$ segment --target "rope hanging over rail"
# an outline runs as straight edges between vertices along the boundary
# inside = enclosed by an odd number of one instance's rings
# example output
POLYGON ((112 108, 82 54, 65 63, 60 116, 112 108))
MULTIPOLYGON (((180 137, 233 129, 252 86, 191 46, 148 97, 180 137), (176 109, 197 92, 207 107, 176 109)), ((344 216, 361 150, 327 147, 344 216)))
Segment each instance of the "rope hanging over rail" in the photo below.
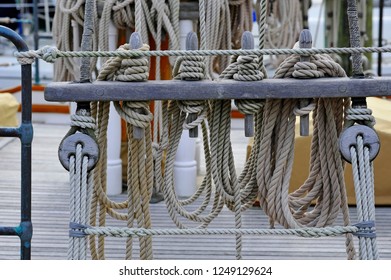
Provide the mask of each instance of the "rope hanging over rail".
MULTIPOLYGON (((96 221, 96 216, 99 212, 99 225, 104 227, 106 213, 115 218, 121 220, 127 220, 128 227, 133 227, 135 223, 140 228, 150 228, 151 224, 149 210, 149 202, 153 185, 153 166, 152 149, 150 129, 150 123, 152 119, 152 115, 149 111, 149 106, 148 102, 116 102, 114 104, 117 111, 120 115, 128 124, 127 128, 128 142, 128 178, 127 182, 128 188, 128 199, 120 204, 109 200, 106 194, 106 181, 105 170, 107 163, 107 159, 102 160, 96 169, 95 174, 96 185, 92 204, 90 221, 93 226, 96 221), (123 214, 116 211, 116 209, 124 209, 127 208, 127 214, 123 214), (141 134, 135 135, 136 131, 141 131, 141 134)), ((149 62, 145 57, 131 59, 111 58, 103 66, 97 80, 116 80, 125 82, 130 81, 144 81, 148 79, 149 62)), ((99 102, 93 105, 93 113, 98 122, 98 128, 97 135, 101 150, 105 150, 107 145, 107 133, 108 115, 110 102, 99 102)), ((152 259, 152 239, 149 237, 140 237, 140 259, 152 259)), ((92 237, 90 245, 93 258, 103 259, 104 241, 102 237, 98 237, 98 248, 96 249, 95 241, 92 237)), ((128 238, 126 248, 126 259, 132 259, 132 238, 128 238)), ((139 50, 147 50, 150 48, 144 44, 139 50)), ((129 49, 130 45, 126 45, 119 47, 122 49, 129 49)))
MULTIPOLYGON (((162 105, 162 128, 160 142, 152 144, 150 126, 152 118, 148 102, 115 102, 116 110, 127 123, 128 149, 128 180, 127 199, 122 202, 111 201, 106 194, 107 142, 107 129, 110 102, 97 102, 92 105, 92 115, 97 124, 96 134, 101 154, 101 159, 94 171, 95 187, 91 187, 92 178, 88 176, 89 159, 82 155, 82 145, 76 145, 76 154, 70 158, 71 182, 71 208, 70 258, 86 258, 86 239, 76 239, 90 234, 90 251, 93 259, 104 259, 104 236, 127 236, 126 259, 132 259, 133 237, 139 237, 141 259, 152 259, 152 235, 171 234, 234 234, 236 238, 236 258, 241 259, 242 234, 285 234, 312 237, 346 234, 346 248, 349 260, 355 258, 352 234, 359 235, 360 258, 378 258, 374 229, 373 180, 370 151, 365 145, 363 135, 356 136, 356 145, 349 150, 354 170, 359 223, 351 227, 343 178, 343 163, 340 156, 338 142, 345 116, 345 125, 349 126, 358 121, 372 121, 366 109, 349 108, 349 99, 336 99, 318 98, 304 106, 297 99, 273 100, 251 102, 236 100, 237 105, 243 113, 254 116, 254 145, 243 172, 237 177, 230 137, 231 127, 230 119, 231 101, 165 101, 162 105), (173 163, 183 129, 193 130, 201 124, 202 129, 206 166, 206 176, 194 195, 185 200, 179 200, 174 190, 173 163), (313 137, 311 145, 310 172, 308 178, 300 188, 289 195, 288 191, 292 167, 296 116, 307 115, 313 110, 313 137), (152 230, 149 209, 149 202, 154 185, 163 192, 169 214, 178 230, 152 230), (258 197, 263 210, 269 218, 272 230, 242 230, 242 212, 251 206, 258 197), (225 206, 235 214, 235 230, 205 229, 225 206), (105 227, 106 214, 118 219, 127 221, 127 229, 105 227), (340 212, 342 212, 344 227, 331 227, 340 212), (187 206, 202 198, 201 206, 188 211, 187 206), (92 195, 89 226, 87 226, 88 202, 92 195), (273 229, 276 222, 286 229, 273 229), (80 248, 79 254, 75 253, 76 248, 80 248)), ((207 58, 205 67, 201 55, 232 54, 231 62, 221 75, 220 79, 234 79, 238 81, 261 81, 265 76, 262 54, 293 54, 284 60, 277 70, 274 78, 302 78, 343 77, 346 72, 325 53, 337 51, 357 54, 354 65, 355 74, 360 74, 358 54, 375 48, 359 48, 325 49, 264 50, 262 37, 259 50, 246 50, 248 46, 240 50, 149 51, 149 47, 141 44, 141 39, 137 38, 131 45, 124 45, 114 52, 62 52, 50 48, 15 54, 24 64, 35 57, 53 61, 56 57, 110 56, 99 73, 98 80, 127 81, 144 81, 148 79, 149 64, 148 57, 165 55, 184 56, 178 59, 174 72, 177 79, 202 79, 212 73, 211 62, 207 58)), ((217 10, 216 1, 200 1, 201 29, 209 25, 205 22, 208 12, 217 10)), ((72 124, 80 129, 92 128, 93 124, 87 116, 75 116, 72 124)), ((142 1, 135 0, 136 18, 140 18, 141 9, 146 9, 142 1)), ((149 21, 137 23, 144 33, 149 21)), ((80 7, 82 1, 77 1, 68 12, 75 12, 75 7, 80 7)), ((261 11, 266 11, 266 0, 260 3, 261 11)), ((109 1, 110 9, 121 2, 109 1)), ((116 21, 131 19, 123 14, 116 21)), ((201 39, 201 48, 205 48, 206 40, 201 39)), ((228 1, 233 5, 246 2, 228 1)), ((376 48, 381 51, 386 48, 376 48)))
MULTIPOLYGON (((313 114, 314 126, 311 148, 310 173, 304 184, 295 192, 288 194, 289 182, 291 174, 293 161, 293 150, 295 123, 295 112, 301 113, 297 109, 297 100, 288 100, 267 100, 265 105, 263 121, 264 125, 259 146, 258 165, 260 169, 257 173, 257 180, 259 188, 261 206, 270 218, 272 226, 275 221, 288 228, 299 228, 304 226, 319 227, 329 226, 334 222, 341 208, 344 216, 344 224, 349 225, 349 221, 342 165, 337 140, 342 128, 343 113, 348 104, 348 100, 340 99, 320 99, 314 100, 315 106, 313 114), (315 203, 314 208, 310 206, 315 203)), ((315 56, 307 63, 301 63, 299 56, 291 56, 284 61, 276 71, 275 78, 300 77, 307 72, 307 77, 334 76, 345 76, 344 71, 330 58, 326 56, 315 56)), ((351 236, 347 236, 348 254, 349 258, 354 258, 354 251, 351 236)))

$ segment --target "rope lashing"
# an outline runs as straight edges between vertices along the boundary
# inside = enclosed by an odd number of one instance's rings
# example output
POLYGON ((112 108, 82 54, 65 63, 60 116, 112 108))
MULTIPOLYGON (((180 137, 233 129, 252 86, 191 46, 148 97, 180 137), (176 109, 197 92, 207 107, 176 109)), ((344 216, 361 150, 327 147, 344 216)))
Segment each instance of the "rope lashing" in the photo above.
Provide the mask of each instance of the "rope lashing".
POLYGON ((95 130, 96 125, 95 124, 95 120, 93 117, 84 115, 72 114, 71 117, 71 121, 70 125, 73 126, 83 128, 88 128, 94 130, 95 130))
POLYGON ((374 116, 372 114, 372 110, 368 108, 349 108, 346 110, 346 114, 345 127, 349 127, 353 125, 356 123, 364 125, 371 127, 373 127, 376 123, 374 116))
POLYGON ((80 57, 114 57, 129 58, 143 56, 150 57, 154 56, 158 57, 167 56, 223 56, 256 55, 290 55, 294 54, 303 55, 330 54, 352 54, 375 53, 382 53, 391 52, 391 47, 368 47, 346 48, 323 48, 301 49, 273 49, 235 50, 193 50, 189 51, 185 50, 144 51, 133 50, 125 51, 121 50, 115 51, 61 51, 54 47, 45 47, 36 51, 32 50, 24 52, 15 52, 14 55, 17 58, 38 58, 50 63, 54 62, 59 58, 80 57), (43 54, 43 50, 48 50, 43 54))

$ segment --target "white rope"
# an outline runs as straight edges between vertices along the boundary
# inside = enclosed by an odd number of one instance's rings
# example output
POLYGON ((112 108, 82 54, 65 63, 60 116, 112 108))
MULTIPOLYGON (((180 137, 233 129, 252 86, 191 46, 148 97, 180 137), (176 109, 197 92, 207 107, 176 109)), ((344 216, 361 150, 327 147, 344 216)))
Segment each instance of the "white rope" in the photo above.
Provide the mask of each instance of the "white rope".
POLYGON ((308 238, 331 237, 338 236, 349 233, 359 233, 360 229, 355 226, 333 226, 335 227, 313 228, 283 229, 223 229, 219 228, 197 229, 154 229, 132 228, 126 228, 106 227, 102 228, 94 227, 88 227, 83 230, 84 233, 88 235, 100 235, 116 237, 130 237, 128 236, 140 237, 152 235, 155 236, 161 236, 165 235, 169 236, 180 235, 235 235, 239 234, 248 235, 266 235, 289 236, 295 236, 308 238))
MULTIPOLYGON (((92 178, 87 170, 88 162, 88 157, 86 156, 82 157, 82 145, 78 144, 76 147, 76 154, 70 158, 70 170, 69 168, 70 176, 70 221, 81 224, 87 224, 89 213, 89 203, 93 186, 92 182, 92 178)), ((68 259, 79 260, 83 260, 87 259, 87 238, 70 237, 68 251, 68 259)))
MULTIPOLYGON (((95 188, 91 189, 86 167, 88 162, 86 158, 81 159, 81 145, 77 146, 76 156, 71 159, 71 221, 78 224, 87 225, 88 201, 92 195, 89 224, 93 227, 84 230, 90 237, 91 255, 93 259, 104 259, 104 236, 127 236, 126 259, 132 259, 134 236, 139 239, 141 259, 152 259, 152 235, 175 234, 236 234, 236 258, 241 259, 242 234, 285 234, 309 237, 331 236, 346 234, 348 257, 355 258, 351 234, 360 231, 357 227, 350 225, 343 179, 343 168, 336 140, 342 128, 342 118, 346 104, 345 100, 318 99, 306 107, 298 109, 296 100, 268 100, 265 105, 240 105, 242 112, 254 114, 256 131, 253 148, 244 170, 238 178, 236 173, 230 136, 230 123, 231 101, 212 101, 206 104, 163 101, 161 109, 160 143, 152 146, 150 131, 151 114, 147 102, 116 102, 116 109, 128 123, 128 190, 126 202, 112 202, 106 195, 106 157, 109 102, 100 102, 92 104, 92 114, 98 125, 96 132, 101 153, 101 159, 95 170, 95 188), (174 161, 183 129, 193 128, 202 125, 207 173, 197 191, 189 199, 181 200, 175 194, 173 168, 174 161), (292 194, 287 193, 292 169, 295 116, 306 114, 314 110, 314 135, 312 145, 310 175, 300 188, 292 194), (174 230, 152 230, 149 214, 149 200, 154 183, 158 190, 162 189, 169 214, 178 228, 174 230), (286 228, 282 230, 242 230, 242 212, 252 205, 258 194, 263 209, 273 223, 278 222, 286 228), (235 214, 235 229, 221 230, 205 229, 225 206, 235 214), (117 219, 127 221, 127 229, 105 228, 106 213, 117 219), (331 227, 341 209, 344 217, 344 227, 331 227), (197 113, 199 117, 194 123, 183 126, 187 113, 197 113), (132 136, 135 128, 144 129, 144 138, 134 140, 132 136), (202 200, 198 208, 188 207, 197 200, 202 200), (188 221, 195 224, 195 228, 189 228, 188 221), (127 213, 120 213, 119 209, 127 209, 127 213), (151 161, 154 152, 155 167, 151 161), (150 176, 155 169, 155 177, 150 176)), ((155 38, 162 38, 162 26, 170 17, 162 1, 152 0, 149 7, 145 1, 107 1, 101 23, 111 17, 112 10, 117 11, 115 22, 123 24, 132 24, 130 15, 135 4, 134 25, 146 38, 148 29, 155 38), (158 26, 154 26, 155 18, 158 26)), ((209 49, 221 48, 226 42, 222 34, 232 34, 221 22, 225 14, 230 17, 228 5, 237 6, 240 15, 245 15, 247 0, 223 1, 200 0, 200 11, 201 47, 206 53, 213 54, 209 49)), ((142 50, 146 55, 131 56, 125 44, 114 56, 108 60, 98 76, 99 80, 142 81, 148 79, 148 55, 162 53, 158 48, 156 53, 149 52, 147 48, 142 50)), ((344 76, 343 70, 326 55, 313 54, 309 63, 300 63, 298 54, 288 57, 276 72, 276 77, 310 78, 328 76, 344 76)), ((222 77, 240 80, 260 80, 264 77, 262 59, 257 58, 262 52, 238 53, 224 71, 222 77)), ((190 62, 177 73, 190 77, 204 78, 203 68, 199 64, 202 58, 191 59, 190 53, 184 53, 190 62), (193 71, 192 66, 202 71, 193 71)), ((85 238, 70 237, 69 259, 85 259, 87 246, 85 238)), ((373 238, 360 237, 360 258, 377 258, 376 244, 373 238)), ((19 57, 46 57, 54 60, 60 52, 48 49, 40 52, 18 53, 19 57)), ((288 16, 290 4, 278 1, 279 5, 272 8, 284 18, 288 16)), ((90 128, 94 125, 90 119, 73 117, 72 125, 90 128)), ((370 185, 371 178, 360 162, 358 179, 363 178, 366 186, 370 185)), ((364 222, 374 220, 374 214, 363 207, 359 220, 364 222)), ((216 71, 216 61, 208 58, 206 74, 210 76, 216 71)), ((61 3, 67 13, 76 13, 79 2, 71 4, 61 3)), ((167 3, 177 14, 178 1, 172 0, 167 3)), ((358 160, 366 159, 368 153, 364 148, 362 152, 358 151, 358 160)), ((359 193, 363 204, 373 204, 373 199, 362 200, 364 193, 359 193)), ((170 28, 176 32, 180 29, 174 22, 170 28)), ((266 11, 266 1, 262 1, 261 11, 266 11)), ((362 116, 361 122, 370 122, 368 118, 362 116)), ((371 195, 371 190, 365 189, 366 195, 371 195)), ((288 35, 281 40, 287 44, 288 35)), ((295 25, 290 19, 286 19, 288 24, 295 25)), ((360 111, 355 113, 359 116, 366 114, 360 111)), ((223 50, 231 48, 229 43, 223 50)), ((224 65, 221 59, 219 66, 224 65)))
MULTIPOLYGON (((302 113, 297 111, 297 100, 267 100, 264 108, 263 123, 260 139, 253 145, 259 145, 257 159, 257 169, 256 174, 259 193, 260 204, 263 209, 270 219, 272 228, 275 221, 287 228, 316 227, 324 227, 333 224, 341 208, 344 216, 344 223, 347 227, 350 223, 343 177, 343 168, 338 145, 338 136, 342 128, 342 116, 346 102, 341 99, 315 99, 315 108, 311 104, 308 109, 314 108, 313 116, 314 124, 310 161, 310 173, 305 183, 292 193, 288 193, 293 162, 293 149, 296 119, 295 114, 302 113), (310 206, 314 203, 314 207, 310 206)), ((286 59, 276 71, 275 78, 302 77, 306 74, 310 77, 333 76, 345 76, 344 71, 327 56, 314 56, 309 63, 299 63, 299 56, 294 55, 286 59)), ((347 250, 349 258, 354 258, 354 249, 351 235, 347 235, 347 250)))
MULTIPOLYGON (((355 140, 357 145, 350 147, 352 162, 353 179, 356 197, 357 218, 359 222, 375 222, 375 203, 374 186, 373 165, 369 155, 369 147, 364 144, 362 135, 358 135, 355 140)), ((376 123, 371 110, 366 108, 350 108, 347 112, 347 116, 345 124, 346 129, 347 129, 357 123, 373 128, 376 123)), ((376 240, 376 235, 368 237, 359 236, 359 253, 360 259, 378 259, 379 257, 376 240)))

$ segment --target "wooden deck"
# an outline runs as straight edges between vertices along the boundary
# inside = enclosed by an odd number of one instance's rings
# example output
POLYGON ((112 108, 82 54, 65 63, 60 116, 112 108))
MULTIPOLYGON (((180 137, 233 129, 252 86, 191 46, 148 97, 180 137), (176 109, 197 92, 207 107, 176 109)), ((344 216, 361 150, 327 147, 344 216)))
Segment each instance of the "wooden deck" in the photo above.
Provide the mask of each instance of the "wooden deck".
MULTIPOLYGON (((62 125, 34 124, 35 132, 33 146, 33 202, 32 209, 34 232, 32 244, 32 259, 66 259, 67 253, 69 213, 68 196, 69 190, 67 173, 60 164, 57 157, 57 146, 69 127, 62 125)), ((292 237, 259 236, 244 236, 243 259, 346 259, 343 237, 308 239, 292 237)), ((235 259, 235 243, 233 236, 168 236, 154 238, 154 259, 235 259)), ((18 140, 0 138, 0 226, 14 226, 19 223, 20 193, 20 145, 18 140)), ((378 246, 381 259, 391 259, 391 207, 379 207, 376 209, 377 223, 378 246)), ((18 237, 0 236, 0 259, 19 259, 19 241, 18 237)), ((151 205, 153 228, 173 228, 174 226, 167 213, 164 202, 151 205)), ((268 222, 266 217, 260 208, 255 207, 245 212, 243 224, 243 228, 267 228, 268 222)), ((124 253, 124 239, 108 238, 106 244, 106 259, 123 259, 124 253)), ((234 220, 232 213, 225 209, 223 213, 212 223, 210 227, 233 227, 234 220)), ((234 133, 233 139, 234 149, 243 160, 247 142, 241 137, 242 133, 234 133)), ((356 221, 354 208, 351 208, 352 222, 356 221)), ((124 224, 110 222, 111 225, 121 226, 124 224)), ((113 198, 120 200, 125 196, 120 195, 113 198)), ((137 252, 133 255, 137 258, 137 252)))

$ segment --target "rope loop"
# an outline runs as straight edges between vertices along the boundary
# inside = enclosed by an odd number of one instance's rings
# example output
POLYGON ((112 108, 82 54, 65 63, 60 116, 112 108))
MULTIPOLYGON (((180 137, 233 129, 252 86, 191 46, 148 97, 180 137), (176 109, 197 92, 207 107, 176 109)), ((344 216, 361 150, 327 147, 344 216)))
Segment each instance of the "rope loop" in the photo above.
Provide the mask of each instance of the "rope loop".
POLYGON ((297 62, 294 66, 294 71, 291 75, 295 78, 303 79, 314 78, 320 78, 324 76, 324 74, 317 69, 317 65, 311 62, 297 62))
POLYGON ((264 78, 264 74, 258 69, 259 61, 259 60, 258 56, 254 55, 247 55, 245 56, 239 56, 237 60, 238 65, 237 66, 238 71, 237 73, 233 75, 233 78, 238 81, 258 81, 263 79, 264 78))
POLYGON ((349 127, 355 124, 356 123, 369 126, 369 127, 373 128, 376 123, 374 116, 372 116, 372 110, 367 108, 351 108, 351 107, 346 110, 345 125, 345 127, 349 127))
POLYGON ((20 65, 26 65, 33 64, 35 60, 35 58, 21 57, 17 57, 17 61, 18 61, 20 65))
POLYGON ((149 109, 149 102, 146 101, 142 102, 127 102, 123 101, 121 106, 121 102, 114 102, 114 105, 118 113, 125 121, 134 126, 142 128, 147 128, 152 120, 153 116, 149 109))
POLYGON ((299 104, 294 108, 293 113, 297 116, 303 116, 308 115, 316 108, 316 104, 315 102, 311 102, 310 104, 304 107, 300 107, 298 106, 299 104))
MULTIPOLYGON (((97 80, 114 80, 126 82, 139 82, 148 80, 149 74, 149 60, 147 57, 139 56, 129 58, 123 57, 112 57, 106 61, 101 70, 98 76, 97 80)), ((119 52, 130 51, 131 49, 129 44, 123 44, 115 51, 119 52)), ((149 51, 149 46, 145 43, 140 49, 134 51, 149 51)))
POLYGON ((205 77, 204 73, 205 71, 205 64, 202 57, 200 56, 188 56, 190 57, 186 57, 178 59, 176 65, 175 70, 174 68, 175 79, 184 80, 203 80, 205 77))
POLYGON ((70 118, 71 118, 71 123, 70 125, 75 127, 86 128, 95 129, 95 120, 93 117, 85 115, 72 114, 70 118))
POLYGON ((260 102, 256 100, 253 100, 242 99, 238 100, 235 100, 234 102, 238 109, 242 114, 254 115, 260 111, 264 106, 264 102, 260 102))

